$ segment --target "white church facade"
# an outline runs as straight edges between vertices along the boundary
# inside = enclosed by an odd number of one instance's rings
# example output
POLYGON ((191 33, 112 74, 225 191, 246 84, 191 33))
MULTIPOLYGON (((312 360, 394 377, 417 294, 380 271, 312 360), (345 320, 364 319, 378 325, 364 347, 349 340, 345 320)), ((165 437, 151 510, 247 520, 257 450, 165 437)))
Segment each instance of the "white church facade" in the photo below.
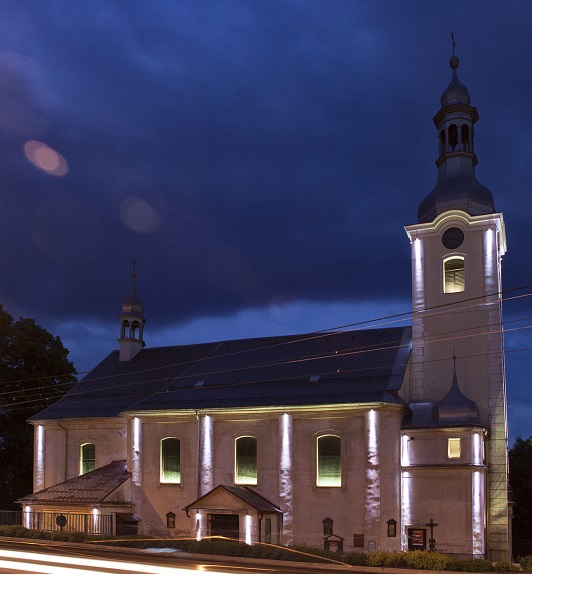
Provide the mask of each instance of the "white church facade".
POLYGON ((144 308, 136 290, 136 273, 120 316, 119 349, 112 352, 61 399, 29 419, 35 430, 34 493, 19 499, 27 527, 88 531, 92 533, 146 533, 201 539, 215 536, 285 545, 307 545, 344 551, 429 549, 433 532, 436 550, 455 556, 509 560, 511 539, 508 494, 507 431, 501 288, 501 260, 507 249, 503 215, 495 211, 492 194, 475 178, 474 130, 478 115, 457 75, 458 58, 451 57, 452 80, 441 98, 441 108, 434 119, 439 139, 438 183, 418 208, 418 223, 404 227, 412 250, 412 327, 365 329, 225 341, 184 346, 144 347, 144 308))

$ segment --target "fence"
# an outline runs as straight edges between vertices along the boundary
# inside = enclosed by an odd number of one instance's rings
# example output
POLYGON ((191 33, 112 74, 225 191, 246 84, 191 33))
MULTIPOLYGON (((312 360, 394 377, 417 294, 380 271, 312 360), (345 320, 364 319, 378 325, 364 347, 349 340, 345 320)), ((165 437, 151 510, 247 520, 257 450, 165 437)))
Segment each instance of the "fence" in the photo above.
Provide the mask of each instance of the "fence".
POLYGON ((22 511, 20 510, 18 511, 0 511, 0 525, 22 525, 22 511))
POLYGON ((111 535, 114 533, 113 526, 113 515, 66 513, 36 512, 24 513, 21 524, 29 529, 36 529, 46 531, 81 532, 91 535, 111 535))

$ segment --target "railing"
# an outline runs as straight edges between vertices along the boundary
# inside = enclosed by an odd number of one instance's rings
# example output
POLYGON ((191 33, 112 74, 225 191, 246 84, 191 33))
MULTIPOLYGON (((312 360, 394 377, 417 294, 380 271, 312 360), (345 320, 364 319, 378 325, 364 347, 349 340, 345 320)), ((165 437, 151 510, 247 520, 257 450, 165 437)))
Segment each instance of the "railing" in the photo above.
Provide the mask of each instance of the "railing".
POLYGON ((166 531, 162 531, 158 529, 152 525, 144 522, 143 525, 143 535, 152 537, 169 538, 170 534, 166 531))
POLYGON ((0 511, 0 525, 22 525, 22 511, 20 510, 18 511, 0 511))
POLYGON ((66 513, 36 512, 24 513, 22 523, 26 528, 48 531, 80 532, 92 535, 113 535, 113 515, 66 513))

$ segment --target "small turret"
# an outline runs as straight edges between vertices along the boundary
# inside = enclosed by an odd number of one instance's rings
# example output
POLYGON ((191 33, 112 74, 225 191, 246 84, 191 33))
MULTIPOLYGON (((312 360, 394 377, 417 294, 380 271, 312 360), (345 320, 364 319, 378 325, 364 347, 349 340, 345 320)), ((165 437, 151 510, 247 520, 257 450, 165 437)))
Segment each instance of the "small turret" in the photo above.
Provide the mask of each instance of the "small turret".
POLYGON ((132 360, 145 345, 143 338, 143 333, 145 322, 143 305, 136 291, 136 261, 134 258, 133 262, 134 266, 132 274, 132 284, 130 294, 122 301, 122 312, 119 317, 120 321, 120 338, 118 339, 120 346, 119 360, 122 362, 132 360))

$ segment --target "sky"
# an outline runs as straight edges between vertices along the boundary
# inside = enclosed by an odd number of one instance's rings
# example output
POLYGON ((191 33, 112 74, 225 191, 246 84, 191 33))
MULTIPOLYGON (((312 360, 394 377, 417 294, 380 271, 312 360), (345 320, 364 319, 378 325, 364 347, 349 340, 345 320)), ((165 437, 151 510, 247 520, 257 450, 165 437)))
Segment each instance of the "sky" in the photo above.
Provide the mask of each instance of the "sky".
POLYGON ((0 4, 0 301, 13 317, 29 317, 62 339, 79 374, 88 371, 118 345, 120 304, 130 291, 132 259, 136 258, 137 291, 145 306, 147 347, 316 331, 373 320, 361 326, 392 326, 390 317, 411 312, 410 249, 404 226, 416 223, 419 203, 435 187, 437 146, 433 117, 440 108, 440 96, 451 80, 452 30, 460 63, 458 73, 481 117, 475 128, 476 176, 494 195, 496 211, 504 213, 508 247, 502 266, 510 440, 532 435, 531 328, 532 228, 532 6, 524 0, 412 0, 318 0, 104 1, 97 2, 5 0, 0 4))

